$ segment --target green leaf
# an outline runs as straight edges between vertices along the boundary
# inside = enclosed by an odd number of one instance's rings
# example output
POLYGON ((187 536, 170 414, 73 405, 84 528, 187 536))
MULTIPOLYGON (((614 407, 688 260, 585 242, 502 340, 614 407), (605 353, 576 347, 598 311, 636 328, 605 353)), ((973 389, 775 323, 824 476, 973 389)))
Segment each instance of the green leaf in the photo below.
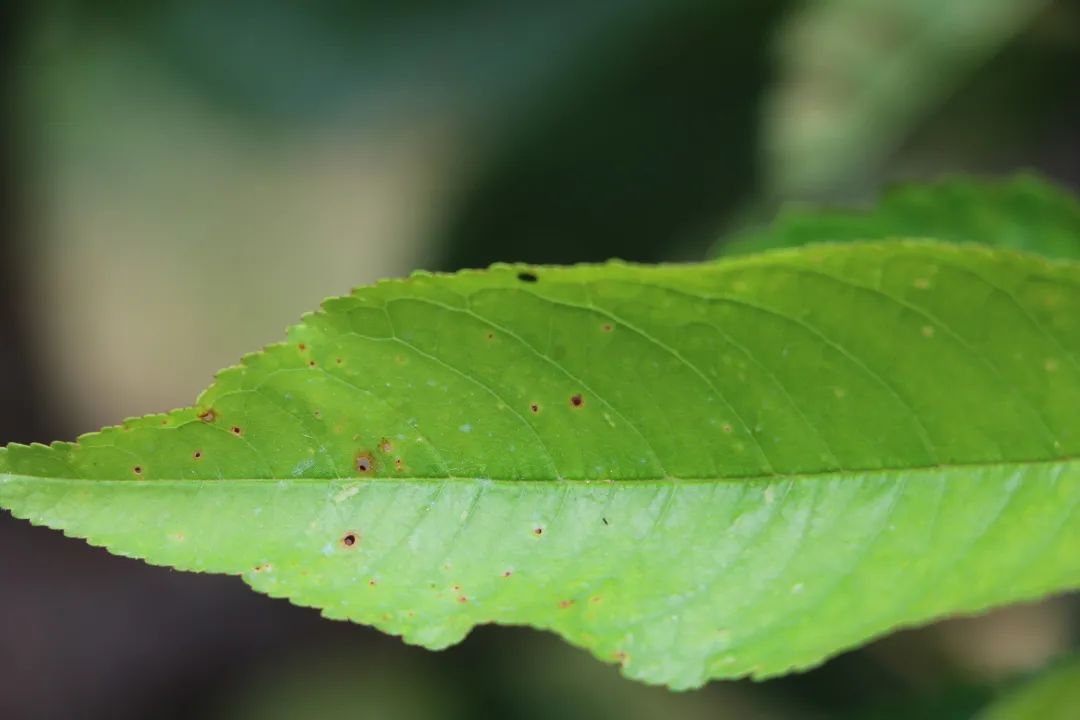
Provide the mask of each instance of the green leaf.
POLYGON ((1080 707, 1080 659, 1073 658, 1037 676, 992 705, 977 716, 978 720, 1071 720, 1075 718, 1080 707))
POLYGON ((327 302, 276 344, 223 372, 193 407, 134 420, 69 443, 0 450, 0 504, 12 513, 126 555, 181 569, 236 574, 261 591, 437 649, 459 641, 478 623, 524 624, 550 629, 643 680, 683 689, 720 677, 770 676, 806 666, 900 626, 1073 588, 1080 584, 1080 460, 1080 265, 1004 251, 916 242, 826 245, 704 264, 657 266, 510 267, 384 282, 327 302))
POLYGON ((739 255, 783 247, 795 247, 810 243, 884 239, 899 237, 920 237, 953 242, 973 242, 1034 252, 1055 258, 1080 259, 1080 202, 1069 193, 1034 176, 1022 175, 1005 182, 958 178, 927 184, 898 185, 885 194, 877 207, 867 211, 790 207, 769 226, 751 229, 735 235, 716 249, 720 255, 739 255))

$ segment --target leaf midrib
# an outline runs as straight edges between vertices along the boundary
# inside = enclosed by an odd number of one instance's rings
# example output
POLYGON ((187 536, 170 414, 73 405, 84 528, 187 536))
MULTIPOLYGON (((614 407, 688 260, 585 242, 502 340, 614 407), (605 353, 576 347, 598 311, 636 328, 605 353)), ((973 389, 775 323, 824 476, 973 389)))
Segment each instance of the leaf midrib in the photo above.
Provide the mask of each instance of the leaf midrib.
POLYGON ((1021 469, 1073 464, 1080 461, 1080 456, 1064 456, 1050 459, 960 463, 949 463, 885 468, 830 470, 814 472, 765 474, 734 477, 683 477, 671 476, 648 478, 605 479, 601 478, 557 478, 517 479, 474 476, 359 477, 353 476, 191 479, 193 478, 167 478, 142 480, 75 478, 0 473, 0 485, 15 481, 26 481, 49 484, 76 484, 150 486, 159 485, 197 487, 207 485, 244 485, 264 486, 271 483, 302 484, 336 483, 349 484, 437 483, 442 482, 481 483, 499 485, 566 485, 571 484, 657 486, 775 481, 780 482, 792 480, 820 480, 847 476, 874 477, 911 473, 926 474, 945 471, 1021 469))

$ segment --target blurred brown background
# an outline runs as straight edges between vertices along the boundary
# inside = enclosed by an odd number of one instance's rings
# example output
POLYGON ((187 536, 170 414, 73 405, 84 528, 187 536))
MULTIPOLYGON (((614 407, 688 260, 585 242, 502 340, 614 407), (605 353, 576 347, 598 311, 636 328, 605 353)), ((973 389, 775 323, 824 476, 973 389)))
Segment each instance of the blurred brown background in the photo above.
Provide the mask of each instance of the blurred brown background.
MULTIPOLYGON (((868 203, 887 182, 961 171, 996 174, 1031 168, 1075 189, 1080 185, 1080 2, 1069 0, 785 0, 595 0, 540 3, 340 2, 53 0, 5 3, 0 11, 3 84, 0 223, 0 442, 67 439, 119 419, 188 404, 219 368, 269 341, 326 295, 417 268, 451 269, 503 260, 570 262, 618 257, 643 261, 700 258, 725 230, 767 218, 784 202, 868 203)), ((720 683, 680 696, 634 684, 551 636, 522 629, 482 629, 450 651, 436 654, 249 592, 238 579, 182 574, 115 557, 0 514, 0 718, 602 717, 771 718, 965 717, 1001 683, 1077 646, 1076 599, 1066 598, 900 634, 801 675, 764 683, 720 683)))

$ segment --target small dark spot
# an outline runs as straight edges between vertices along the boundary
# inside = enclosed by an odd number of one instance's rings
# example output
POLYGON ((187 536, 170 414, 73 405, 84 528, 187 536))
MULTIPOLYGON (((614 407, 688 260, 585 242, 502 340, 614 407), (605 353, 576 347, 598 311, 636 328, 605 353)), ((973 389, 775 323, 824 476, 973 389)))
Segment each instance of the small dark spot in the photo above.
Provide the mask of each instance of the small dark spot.
POLYGON ((401 458, 395 458, 394 462, 395 468, 399 472, 403 470, 404 466, 403 462, 401 458))
POLYGON ((503 578, 507 578, 511 577, 513 573, 512 572, 511 570, 507 570, 503 571, 502 576, 503 578))
POLYGON ((307 347, 305 343, 299 343, 298 345, 298 349, 302 352, 306 351, 307 347))
POLYGON ((494 332, 490 331, 486 333, 486 339, 490 341, 491 340, 493 340, 495 336, 494 332))
POLYGON ((207 423, 211 423, 215 421, 216 415, 213 409, 207 409, 198 414, 198 418, 203 422, 207 423))
POLYGON ((538 526, 533 529, 533 534, 538 537, 542 536, 544 533, 544 528, 538 526))
POLYGON ((378 583, 376 579, 372 578, 373 579, 369 579, 368 584, 371 587, 376 587, 378 583))
POLYGON ((203 454, 201 450, 195 450, 192 456, 194 460, 198 460, 202 458, 203 454))
POLYGON ((356 547, 359 542, 359 534, 355 532, 351 531, 343 535, 340 541, 341 547, 348 549, 356 547))
POLYGON ((308 365, 313 368, 316 367, 316 361, 314 360, 309 360, 308 365))
POLYGON ((384 437, 381 440, 379 444, 379 448, 383 453, 390 454, 393 450, 393 444, 389 439, 384 437))
POLYGON ((134 466, 132 470, 134 474, 139 475, 143 474, 143 468, 140 466, 134 466))
POLYGON ((593 604, 598 604, 602 601, 602 597, 598 595, 590 597, 590 603, 593 604))
POLYGON ((611 332, 614 330, 614 326, 610 323, 606 323, 601 326, 602 331, 605 332, 611 332))
POLYGON ((602 521, 605 526, 609 525, 609 522, 606 517, 602 517, 602 521))
POLYGON ((461 586, 458 584, 454 584, 452 587, 452 591, 458 594, 461 590, 461 586))
POLYGON ((313 414, 316 419, 321 419, 322 415, 321 411, 316 409, 313 413, 313 414))
POLYGON ((253 568, 253 572, 258 573, 266 572, 272 570, 272 567, 270 563, 261 564, 257 565, 253 568))
POLYGON ((168 418, 164 418, 166 419, 162 419, 160 424, 163 425, 163 426, 168 424, 169 422, 168 418))
POLYGON ((534 283, 538 281, 538 277, 535 273, 527 271, 522 271, 517 274, 517 279, 523 282, 534 283))
POLYGON ((355 465, 357 472, 361 474, 367 474, 373 471, 375 467, 375 462, 374 458, 370 452, 361 452, 356 456, 355 465))
POLYGON ((457 600, 458 602, 463 604, 468 602, 468 598, 466 596, 462 595, 463 596, 458 596, 457 600))
POLYGON ((540 408, 539 404, 534 402, 530 404, 530 408, 531 412, 535 414, 539 412, 540 408))
POLYGON ((239 426, 232 426, 230 431, 235 435, 237 436, 241 436, 243 431, 242 430, 239 426))
POLYGON ((564 599, 559 602, 559 606, 561 609, 565 609, 569 608, 575 604, 575 601, 570 599, 564 599))
POLYGON ((338 356, 335 360, 336 364, 338 365, 342 365, 344 361, 343 358, 339 357, 338 356))
POLYGON ((579 393, 572 395, 570 399, 570 404, 574 407, 580 407, 584 404, 584 400, 583 396, 579 393))

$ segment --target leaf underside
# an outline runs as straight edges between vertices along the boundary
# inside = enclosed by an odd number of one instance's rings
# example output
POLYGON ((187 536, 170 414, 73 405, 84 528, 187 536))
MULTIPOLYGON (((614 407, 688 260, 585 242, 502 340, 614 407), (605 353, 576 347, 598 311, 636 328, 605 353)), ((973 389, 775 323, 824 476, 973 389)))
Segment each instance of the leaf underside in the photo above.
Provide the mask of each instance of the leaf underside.
POLYGON ((437 649, 460 641, 475 624, 495 622, 549 628, 640 679, 686 689, 714 678, 773 675, 803 667, 899 626, 1073 588, 1080 584, 1080 463, 1080 265, 985 248, 914 242, 824 245, 697 265, 512 267, 384 282, 333 300, 289 330, 288 339, 223 372, 192 408, 136 419, 69 443, 0 449, 0 504, 16 515, 149 562, 189 570, 239 574, 255 589, 437 649))

